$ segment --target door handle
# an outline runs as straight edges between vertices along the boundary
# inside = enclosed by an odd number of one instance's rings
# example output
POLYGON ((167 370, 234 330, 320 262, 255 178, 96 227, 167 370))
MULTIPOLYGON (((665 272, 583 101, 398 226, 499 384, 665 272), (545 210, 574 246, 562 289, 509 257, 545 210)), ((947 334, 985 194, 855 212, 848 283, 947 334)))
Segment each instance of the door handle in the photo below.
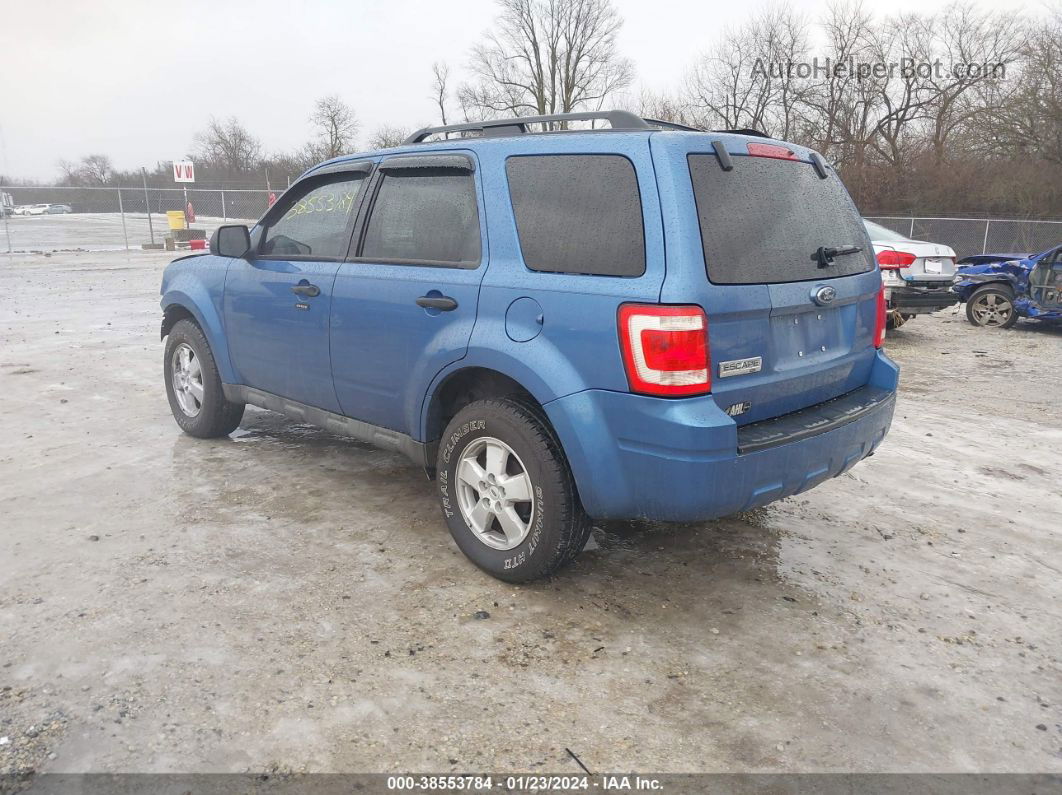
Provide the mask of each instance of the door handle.
POLYGON ((307 283, 301 283, 291 287, 291 291, 296 294, 311 297, 315 297, 320 295, 320 288, 315 285, 307 283))
POLYGON ((416 305, 426 308, 431 308, 443 311, 452 311, 458 307, 458 302, 453 298, 446 296, 422 296, 416 299, 416 305))

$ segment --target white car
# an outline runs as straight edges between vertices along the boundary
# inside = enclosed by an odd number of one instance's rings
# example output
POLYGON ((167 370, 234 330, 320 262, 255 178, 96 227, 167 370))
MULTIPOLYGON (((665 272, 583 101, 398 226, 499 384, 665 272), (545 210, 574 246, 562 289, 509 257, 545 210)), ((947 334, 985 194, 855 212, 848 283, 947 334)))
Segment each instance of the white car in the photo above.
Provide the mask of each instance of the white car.
POLYGON ((29 206, 28 211, 24 214, 31 215, 43 215, 47 213, 50 205, 45 203, 46 204, 37 204, 29 206))
POLYGON ((880 225, 864 219, 882 275, 888 312, 888 328, 896 328, 917 314, 930 313, 957 304, 958 298, 950 289, 956 268, 956 256, 954 250, 947 246, 930 242, 914 240, 880 225))

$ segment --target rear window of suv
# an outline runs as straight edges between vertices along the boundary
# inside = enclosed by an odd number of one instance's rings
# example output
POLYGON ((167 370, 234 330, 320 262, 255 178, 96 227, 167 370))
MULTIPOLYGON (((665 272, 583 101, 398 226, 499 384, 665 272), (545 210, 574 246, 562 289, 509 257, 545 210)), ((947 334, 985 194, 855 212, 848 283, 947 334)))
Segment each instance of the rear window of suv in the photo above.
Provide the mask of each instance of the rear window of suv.
POLYGON ((873 254, 860 216, 835 172, 821 180, 811 163, 754 156, 734 156, 732 171, 723 171, 715 154, 690 154, 688 158, 702 240, 704 259, 709 280, 717 284, 778 283, 825 279, 862 273, 874 269, 873 254), (819 268, 815 253, 821 247, 860 246, 861 252, 836 257, 830 267, 819 268))
POLYGON ((506 169, 523 259, 528 268, 538 271, 609 276, 641 276, 645 270, 645 252, 642 208, 635 170, 632 162, 622 155, 522 155, 507 159, 506 169))

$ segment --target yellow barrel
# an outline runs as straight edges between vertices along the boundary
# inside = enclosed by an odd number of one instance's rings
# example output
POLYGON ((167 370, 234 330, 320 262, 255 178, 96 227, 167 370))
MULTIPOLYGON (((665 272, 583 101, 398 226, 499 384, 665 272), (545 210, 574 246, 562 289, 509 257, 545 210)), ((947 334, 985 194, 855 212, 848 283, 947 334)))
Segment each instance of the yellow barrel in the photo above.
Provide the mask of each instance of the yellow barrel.
POLYGON ((172 210, 166 212, 168 222, 170 230, 178 230, 186 228, 186 220, 184 211, 180 210, 172 210))

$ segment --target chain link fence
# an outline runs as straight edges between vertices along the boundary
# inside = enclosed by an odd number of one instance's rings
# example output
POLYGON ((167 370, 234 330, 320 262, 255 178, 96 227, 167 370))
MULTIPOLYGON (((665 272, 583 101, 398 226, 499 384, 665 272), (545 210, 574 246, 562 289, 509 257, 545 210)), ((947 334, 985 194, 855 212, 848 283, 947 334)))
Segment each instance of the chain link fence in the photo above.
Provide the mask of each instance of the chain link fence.
POLYGON ((214 189, 134 187, 25 187, 0 185, 0 197, 5 203, 0 229, 0 251, 17 252, 68 250, 94 251, 139 249, 144 244, 162 244, 169 233, 166 212, 184 210, 190 205, 194 218, 189 217, 189 228, 204 231, 208 239, 218 226, 228 223, 254 224, 268 210, 270 194, 278 198, 282 190, 254 189, 214 189))
POLYGON ((952 248, 960 259, 970 255, 988 253, 1039 253, 1062 243, 1062 221, 1007 219, 985 219, 884 216, 867 216, 867 219, 913 239, 943 244, 952 248))
MULTIPOLYGON (((217 226, 229 223, 253 224, 268 210, 270 194, 278 198, 282 190, 127 187, 25 187, 0 185, 0 197, 6 202, 0 232, 0 252, 20 252, 70 250, 102 251, 140 248, 145 243, 161 244, 169 233, 166 212, 191 206, 195 219, 188 226, 205 232, 208 239, 217 226)), ((980 253, 1007 252, 1039 252, 1062 243, 1062 221, 1007 219, 891 216, 868 216, 868 219, 911 238, 945 244, 954 249, 959 258, 980 253)))

